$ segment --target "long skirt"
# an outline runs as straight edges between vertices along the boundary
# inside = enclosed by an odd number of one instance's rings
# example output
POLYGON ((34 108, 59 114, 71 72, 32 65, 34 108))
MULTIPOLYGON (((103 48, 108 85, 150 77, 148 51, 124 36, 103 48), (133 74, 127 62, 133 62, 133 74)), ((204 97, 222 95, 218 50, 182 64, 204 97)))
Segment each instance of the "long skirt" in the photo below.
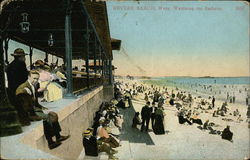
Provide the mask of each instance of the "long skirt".
POLYGON ((153 127, 153 130, 156 135, 165 134, 165 131, 163 122, 164 118, 163 117, 159 115, 155 115, 155 119, 153 127))

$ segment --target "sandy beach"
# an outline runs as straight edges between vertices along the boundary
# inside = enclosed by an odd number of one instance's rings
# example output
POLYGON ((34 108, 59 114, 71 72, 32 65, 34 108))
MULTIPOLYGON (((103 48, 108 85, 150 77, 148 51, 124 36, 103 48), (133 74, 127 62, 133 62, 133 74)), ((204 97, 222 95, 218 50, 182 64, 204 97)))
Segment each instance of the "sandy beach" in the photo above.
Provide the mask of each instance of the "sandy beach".
MULTIPOLYGON (((165 87, 154 85, 152 88, 152 85, 143 83, 143 81, 138 79, 131 80, 125 79, 117 79, 116 82, 119 82, 122 92, 130 90, 135 90, 135 86, 143 86, 147 92, 154 88, 162 93, 165 100, 163 105, 165 114, 164 121, 165 130, 166 134, 162 135, 155 135, 152 130, 148 132, 148 134, 152 140, 154 145, 143 145, 139 143, 129 143, 129 147, 131 151, 129 156, 123 153, 126 148, 125 144, 119 151, 119 158, 122 159, 219 159, 228 159, 232 160, 249 158, 249 131, 246 113, 247 113, 247 105, 243 103, 243 97, 241 102, 239 99, 240 94, 235 94, 235 98, 239 100, 234 103, 227 102, 228 113, 224 116, 213 117, 213 112, 218 108, 226 101, 226 96, 223 100, 223 96, 215 100, 215 105, 214 109, 207 110, 207 109, 202 110, 195 108, 200 104, 201 100, 209 102, 202 108, 207 108, 213 99, 208 98, 213 96, 206 93, 200 93, 195 91, 195 87, 193 90, 184 90, 181 88, 177 88, 173 86, 165 86, 165 87), (180 91, 191 94, 194 100, 191 106, 189 106, 191 110, 195 110, 195 112, 199 113, 199 117, 203 123, 207 120, 217 125, 213 127, 215 130, 222 131, 228 124, 233 134, 233 142, 222 139, 220 135, 214 134, 209 134, 209 131, 205 130, 201 130, 197 128, 200 125, 196 124, 189 125, 187 124, 179 124, 177 114, 178 111, 176 107, 169 104, 170 97, 170 93, 176 94, 180 91), (234 116, 233 113, 237 108, 241 116, 234 116), (149 153, 151 154, 144 154, 149 153)), ((133 108, 135 112, 140 112, 142 107, 147 103, 144 99, 145 95, 139 92, 133 96, 133 108)), ((240 87, 244 88, 247 86, 227 87, 227 89, 222 85, 220 86, 224 88, 223 92, 232 92, 240 87)), ((175 103, 183 103, 180 101, 176 100, 175 103)), ((153 101, 149 95, 149 101, 153 101)), ((152 129, 151 124, 148 129, 152 129)), ((126 113, 126 110, 122 111, 126 113)), ((146 133, 141 133, 142 135, 146 133)))

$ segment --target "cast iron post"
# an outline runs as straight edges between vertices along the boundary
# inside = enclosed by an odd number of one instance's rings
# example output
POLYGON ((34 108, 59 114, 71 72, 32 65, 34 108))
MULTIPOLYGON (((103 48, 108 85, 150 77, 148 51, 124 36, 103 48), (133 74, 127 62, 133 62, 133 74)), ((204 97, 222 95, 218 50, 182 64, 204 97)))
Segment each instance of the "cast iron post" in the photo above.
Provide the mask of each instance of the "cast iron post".
POLYGON ((101 51, 102 65, 102 77, 105 82, 104 71, 104 53, 101 51))
POLYGON ((96 67, 97 69, 96 64, 96 46, 97 48, 96 40, 96 36, 94 36, 94 74, 95 72, 94 80, 96 83, 96 76, 97 70, 96 67))
POLYGON ((109 84, 112 85, 113 84, 113 80, 112 69, 112 61, 113 60, 109 59, 109 84))
POLYGON ((71 26, 71 4, 70 0, 66 0, 66 7, 65 24, 65 50, 66 56, 65 54, 66 60, 65 58, 66 66, 66 73, 67 81, 67 91, 65 97, 66 98, 72 98, 74 97, 73 92, 72 75, 72 43, 71 26))
POLYGON ((86 17, 86 33, 85 37, 86 41, 86 54, 85 61, 86 65, 87 79, 87 88, 90 88, 89 81, 89 36, 90 38, 89 31, 89 21, 87 15, 86 17))

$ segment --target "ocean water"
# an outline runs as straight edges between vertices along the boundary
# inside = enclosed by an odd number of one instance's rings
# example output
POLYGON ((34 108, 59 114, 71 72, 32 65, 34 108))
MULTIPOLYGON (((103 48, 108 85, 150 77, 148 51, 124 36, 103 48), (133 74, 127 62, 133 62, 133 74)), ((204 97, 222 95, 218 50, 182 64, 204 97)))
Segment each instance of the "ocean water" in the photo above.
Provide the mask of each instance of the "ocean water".
POLYGON ((245 102, 246 97, 250 97, 250 77, 218 77, 214 78, 210 77, 206 78, 186 77, 156 77, 158 78, 153 78, 148 80, 144 80, 143 82, 150 85, 167 86, 175 88, 176 87, 182 90, 184 90, 194 94, 202 95, 206 95, 206 97, 212 96, 216 96, 218 98, 222 100, 225 100, 228 96, 234 96, 236 97, 238 102, 243 103, 245 102))
POLYGON ((188 84, 191 85, 213 85, 217 84, 220 85, 238 85, 236 84, 243 85, 249 85, 250 83, 250 77, 220 77, 210 78, 212 77, 207 78, 185 77, 156 77, 158 78, 153 78, 149 80, 146 80, 144 81, 152 84, 165 85, 171 85, 175 86, 188 84))

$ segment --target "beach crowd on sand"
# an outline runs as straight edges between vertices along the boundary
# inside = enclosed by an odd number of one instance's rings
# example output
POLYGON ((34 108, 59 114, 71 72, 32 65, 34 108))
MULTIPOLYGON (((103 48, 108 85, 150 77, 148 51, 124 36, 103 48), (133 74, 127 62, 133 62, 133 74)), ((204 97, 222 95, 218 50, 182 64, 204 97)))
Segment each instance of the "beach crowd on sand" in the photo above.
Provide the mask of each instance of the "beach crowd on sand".
POLYGON ((100 152, 104 152, 108 155, 109 159, 119 159, 114 155, 118 153, 117 148, 121 146, 120 134, 123 129, 123 124, 124 120, 120 110, 126 113, 126 109, 134 107, 133 103, 137 101, 144 104, 140 110, 135 112, 128 125, 143 132, 152 132, 156 135, 162 135, 166 133, 166 127, 164 121, 165 117, 168 116, 165 111, 169 109, 173 109, 177 112, 174 112, 179 125, 194 126, 195 124, 197 129, 212 135, 220 136, 222 140, 226 140, 232 143, 234 142, 234 134, 230 127, 230 123, 234 122, 237 124, 248 123, 249 128, 250 110, 249 104, 242 105, 229 100, 225 96, 225 101, 217 100, 215 96, 211 95, 206 98, 196 94, 191 94, 191 93, 176 87, 159 86, 145 83, 141 81, 133 79, 117 79, 114 85, 114 98, 108 102, 104 102, 96 113, 92 127, 84 131, 83 136, 83 145, 85 149, 85 155, 90 156, 98 156, 100 152))
MULTIPOLYGON (((136 112, 132 124, 133 127, 137 127, 137 125, 141 125, 140 131, 148 131, 150 122, 152 129, 155 134, 165 134, 164 127, 164 115, 165 117, 164 109, 171 107, 176 108, 176 115, 178 119, 179 124, 197 125, 197 129, 208 131, 209 134, 214 134, 219 136, 223 139, 233 142, 233 133, 230 129, 230 126, 228 122, 243 123, 248 122, 248 126, 249 128, 250 109, 250 105, 248 101, 248 96, 245 105, 235 103, 235 97, 227 96, 224 101, 219 100, 217 101, 214 95, 207 96, 208 98, 203 97, 198 94, 193 94, 182 89, 175 87, 160 86, 149 84, 144 83, 141 81, 136 80, 118 79, 116 85, 115 92, 116 98, 123 93, 127 95, 131 98, 121 99, 118 104, 127 103, 129 107, 131 103, 131 99, 145 102, 145 106, 141 108, 141 113, 136 112)), ((246 87, 245 92, 250 92, 246 87)), ((120 105, 120 107, 126 107, 126 105, 120 105)))

